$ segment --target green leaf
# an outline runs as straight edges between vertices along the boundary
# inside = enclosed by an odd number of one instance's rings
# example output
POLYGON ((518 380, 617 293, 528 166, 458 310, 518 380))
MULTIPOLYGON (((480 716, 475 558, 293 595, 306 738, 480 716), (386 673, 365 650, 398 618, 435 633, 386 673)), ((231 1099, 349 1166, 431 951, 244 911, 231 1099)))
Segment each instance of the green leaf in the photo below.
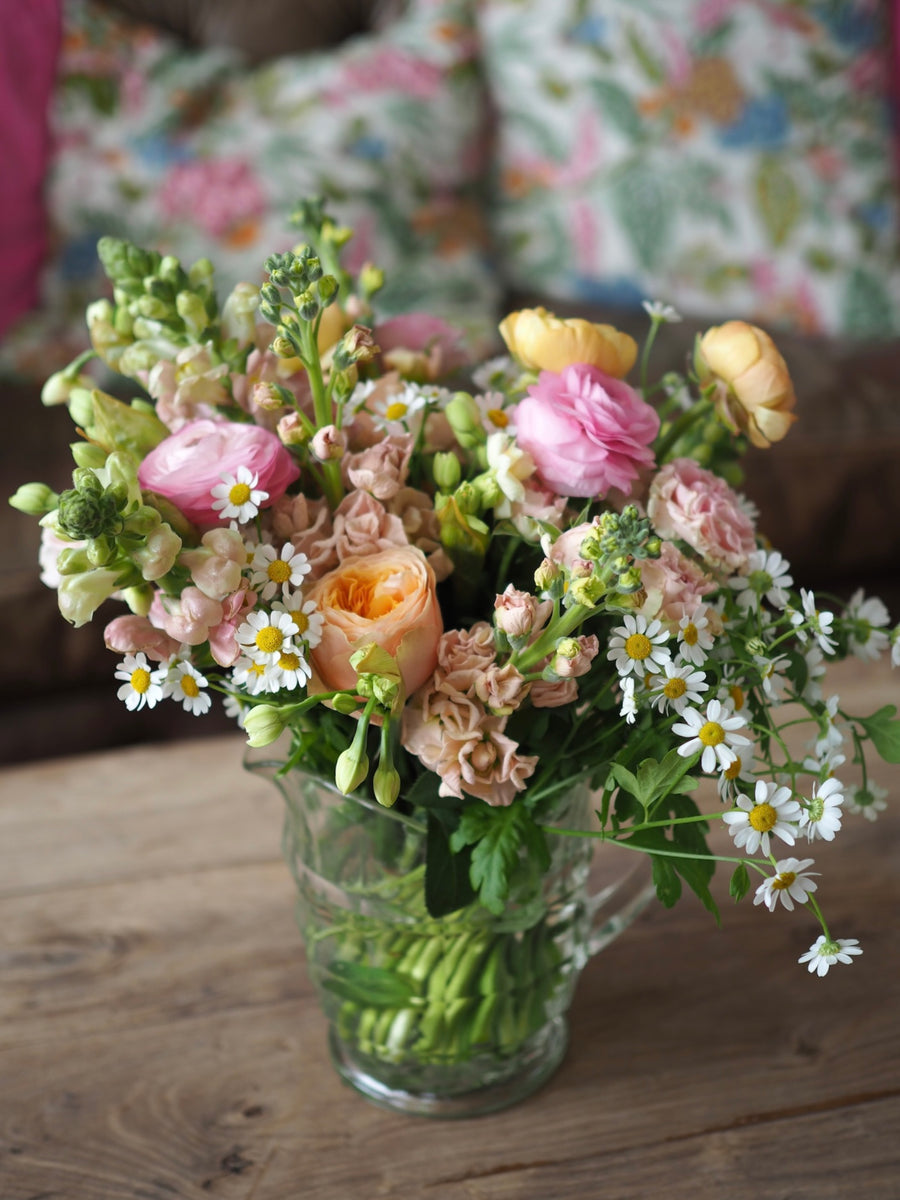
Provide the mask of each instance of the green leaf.
POLYGON ((399 1008, 407 1005, 414 994, 411 984, 391 969, 338 960, 331 963, 328 975, 322 979, 322 986, 346 1000, 369 1007, 399 1008))
POLYGON ((683 778, 692 765, 691 759, 680 755, 677 750, 673 748, 661 762, 653 758, 645 759, 639 764, 636 775, 618 763, 612 763, 611 773, 618 784, 632 795, 643 807, 648 817, 652 809, 671 794, 688 792, 696 789, 697 781, 693 778, 683 778))
POLYGON ((454 853, 451 848, 450 837, 444 815, 429 811, 427 817, 426 853, 424 890, 427 910, 432 917, 443 917, 471 903, 476 897, 470 878, 471 854, 467 846, 454 853))
POLYGON ((414 806, 430 809, 456 809, 461 808, 464 802, 455 796, 443 796, 439 795, 440 779, 434 772, 426 771, 417 777, 412 785, 404 790, 403 794, 405 799, 414 806))
POLYGON ((548 864, 546 844, 530 813, 523 805, 513 804, 506 807, 491 807, 480 802, 464 809, 458 828, 450 835, 450 849, 457 853, 466 845, 472 846, 470 878, 482 904, 496 915, 502 913, 508 897, 511 883, 520 863, 521 849, 529 851, 529 867, 545 870, 548 864))
POLYGON ((897 705, 886 705, 868 718, 853 718, 857 723, 862 726, 879 755, 889 763, 900 763, 900 718, 896 718, 897 705))
POLYGON ((748 870, 745 863, 740 863, 734 871, 729 884, 729 894, 736 902, 740 901, 746 894, 750 886, 750 879, 748 870))
POLYGON ((782 245, 799 218, 801 205, 798 189, 792 177, 778 158, 766 156, 762 159, 756 172, 755 185, 757 208, 774 247, 782 245))
POLYGON ((652 855, 652 877, 658 898, 665 907, 672 908, 681 896, 682 886, 671 859, 656 855, 652 855))

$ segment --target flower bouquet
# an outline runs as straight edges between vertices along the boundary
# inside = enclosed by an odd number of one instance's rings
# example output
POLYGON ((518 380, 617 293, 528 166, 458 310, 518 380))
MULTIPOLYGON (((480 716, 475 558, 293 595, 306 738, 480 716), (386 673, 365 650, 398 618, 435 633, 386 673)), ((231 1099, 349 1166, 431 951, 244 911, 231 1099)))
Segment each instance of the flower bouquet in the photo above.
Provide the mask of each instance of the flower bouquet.
POLYGON ((209 262, 190 266, 108 237, 98 247, 114 293, 86 313, 93 349, 44 385, 45 404, 67 403, 78 430, 72 486, 59 494, 41 483, 20 488, 11 503, 42 520, 42 571, 68 621, 81 626, 111 599, 126 607, 104 627, 122 700, 132 710, 173 702, 199 717, 218 696, 246 732, 254 765, 278 781, 286 802, 285 850, 298 884, 298 914, 340 1072, 370 1098, 409 1111, 462 1115, 508 1104, 543 1081, 564 1053, 566 1006, 586 957, 624 926, 649 893, 638 863, 667 907, 688 887, 716 914, 710 883, 717 861, 729 864, 732 896, 774 910, 801 907, 821 930, 800 961, 818 976, 861 953, 857 940, 832 933, 821 908, 815 844, 833 841, 852 813, 873 817, 884 800, 865 768, 867 743, 891 762, 900 760, 900 724, 892 707, 860 717, 825 691, 826 661, 848 655, 900 658, 900 634, 880 601, 858 593, 844 606, 795 590, 788 563, 759 536, 753 507, 738 491, 742 450, 780 440, 793 424, 794 391, 783 359, 762 329, 733 320, 702 335, 684 372, 649 378, 653 337, 674 311, 650 303, 644 347, 616 329, 535 309, 511 313, 499 328, 509 353, 474 365, 457 330, 423 314, 378 320, 379 270, 344 271, 340 253, 350 234, 310 200, 294 214, 302 241, 267 260, 263 286, 241 285, 219 307, 209 262), (106 392, 88 372, 91 357, 142 389, 129 403, 106 392), (617 864, 599 897, 586 893, 596 843, 617 864), (733 842, 730 855, 712 853, 709 833, 721 820, 733 842), (849 758, 863 774, 852 790, 835 774, 849 758), (704 778, 712 795, 701 811, 693 794, 704 778))

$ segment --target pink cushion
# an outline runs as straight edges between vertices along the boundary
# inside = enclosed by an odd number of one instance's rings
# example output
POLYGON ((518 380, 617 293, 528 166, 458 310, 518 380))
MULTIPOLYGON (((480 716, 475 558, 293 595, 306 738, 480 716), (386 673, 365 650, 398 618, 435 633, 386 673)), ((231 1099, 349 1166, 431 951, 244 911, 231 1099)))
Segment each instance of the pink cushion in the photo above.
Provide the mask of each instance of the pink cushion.
POLYGON ((34 0, 16 7, 16 17, 0 21, 0 153, 8 169, 4 171, 3 196, 0 205, 0 336, 18 318, 37 304, 39 275, 46 251, 46 227, 43 186, 50 150, 48 106, 54 82, 60 42, 60 0, 34 0))

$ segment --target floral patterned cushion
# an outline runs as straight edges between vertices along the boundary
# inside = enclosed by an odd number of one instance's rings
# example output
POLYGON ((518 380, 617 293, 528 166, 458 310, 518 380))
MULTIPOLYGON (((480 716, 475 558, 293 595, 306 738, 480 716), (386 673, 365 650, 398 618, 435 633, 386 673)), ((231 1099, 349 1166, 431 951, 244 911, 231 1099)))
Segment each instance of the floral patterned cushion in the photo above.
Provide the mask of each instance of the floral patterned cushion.
POLYGON ((250 68, 231 50, 189 48, 173 37, 83 0, 67 0, 58 90, 52 120, 58 145, 46 195, 54 244, 43 283, 43 308, 7 341, 0 357, 26 378, 43 376, 85 347, 84 305, 107 291, 95 250, 100 235, 113 234, 179 257, 186 265, 204 256, 215 262, 221 295, 239 280, 259 281, 265 256, 298 240, 287 219, 300 197, 320 193, 329 197, 332 215, 356 229, 349 261, 371 260, 386 270, 389 285, 377 298, 382 313, 420 307, 479 326, 494 319, 498 294, 488 265, 478 192, 484 173, 484 96, 478 72, 469 0, 411 0, 402 16, 383 29, 349 40, 335 50, 281 57, 250 68))
POLYGON ((701 317, 727 312, 798 331, 880 338, 900 332, 900 227, 894 157, 888 118, 886 5, 869 0, 821 0, 807 4, 751 4, 720 0, 479 0, 480 35, 498 123, 493 199, 496 231, 507 284, 575 301, 633 305, 650 295, 701 317))

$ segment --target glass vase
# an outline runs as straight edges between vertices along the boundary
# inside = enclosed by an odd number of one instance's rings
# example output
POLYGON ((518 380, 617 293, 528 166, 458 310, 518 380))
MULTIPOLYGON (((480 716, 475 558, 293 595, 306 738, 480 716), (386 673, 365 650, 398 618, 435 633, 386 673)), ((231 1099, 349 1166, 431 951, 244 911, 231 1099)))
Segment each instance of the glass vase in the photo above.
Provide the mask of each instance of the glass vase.
MULTIPOLYGON (((283 852, 297 886, 296 916, 305 944, 308 970, 328 1024, 330 1053, 339 1076, 370 1101, 393 1111, 444 1118, 468 1117, 501 1109, 530 1095, 550 1077, 564 1057, 568 1038, 567 1014, 579 974, 590 957, 617 936, 640 911, 652 894, 647 858, 587 839, 549 834, 550 865, 537 882, 517 891, 499 916, 476 902, 445 917, 431 918, 425 904, 425 822, 366 799, 342 795, 331 783, 296 769, 278 774, 280 764, 257 753, 245 766, 275 781, 284 798, 283 852)), ((556 802, 546 822, 560 828, 590 829, 594 806, 589 788, 578 784, 556 802)))

